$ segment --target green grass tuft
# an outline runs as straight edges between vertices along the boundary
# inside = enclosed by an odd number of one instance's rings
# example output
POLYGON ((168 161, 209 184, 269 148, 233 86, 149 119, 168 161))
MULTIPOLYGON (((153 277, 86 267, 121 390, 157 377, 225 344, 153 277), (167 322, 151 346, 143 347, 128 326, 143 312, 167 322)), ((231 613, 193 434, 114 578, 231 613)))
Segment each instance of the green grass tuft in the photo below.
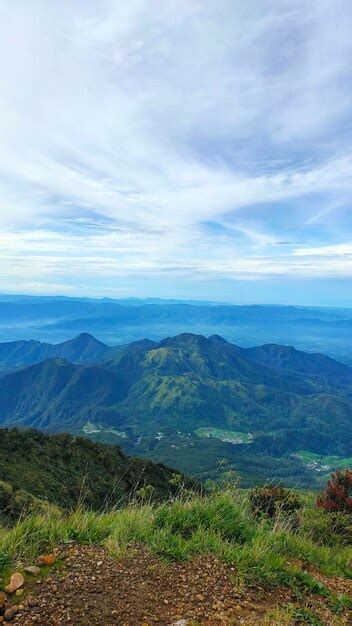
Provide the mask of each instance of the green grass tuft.
MULTIPOLYGON (((269 587, 284 585, 293 589, 298 595, 304 593, 319 594, 327 599, 331 608, 337 612, 348 606, 352 599, 345 597, 337 598, 321 583, 305 570, 307 564, 330 576, 352 577, 352 546, 316 544, 306 529, 290 525, 290 520, 280 516, 275 520, 264 518, 257 519, 251 514, 248 493, 237 490, 220 491, 203 496, 188 496, 162 504, 153 503, 145 504, 135 502, 124 508, 104 513, 89 511, 80 508, 69 514, 60 513, 55 509, 39 515, 30 514, 8 529, 0 529, 0 577, 15 560, 30 560, 41 552, 61 543, 73 540, 80 544, 103 545, 113 554, 119 556, 128 552, 133 546, 144 545, 166 560, 187 560, 198 554, 210 554, 233 566, 234 581, 239 585, 248 584, 258 584, 269 587)), ((304 506, 312 506, 308 497, 304 506)))

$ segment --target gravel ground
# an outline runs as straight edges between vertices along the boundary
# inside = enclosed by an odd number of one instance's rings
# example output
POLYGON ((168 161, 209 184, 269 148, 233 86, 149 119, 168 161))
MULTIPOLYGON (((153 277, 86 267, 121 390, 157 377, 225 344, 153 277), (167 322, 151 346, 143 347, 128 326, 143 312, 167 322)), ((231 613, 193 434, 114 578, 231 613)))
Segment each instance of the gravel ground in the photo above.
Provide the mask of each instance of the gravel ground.
MULTIPOLYGON (((23 597, 11 598, 12 604, 16 603, 20 608, 10 624, 52 626, 105 626, 114 625, 135 626, 169 625, 179 622, 181 626, 188 624, 214 625, 219 624, 239 624, 255 626, 262 626, 266 612, 294 601, 290 590, 280 589, 270 592, 260 587, 238 590, 234 584, 236 570, 226 566, 211 556, 196 557, 190 562, 169 564, 161 561, 147 550, 141 547, 132 549, 128 557, 118 560, 112 557, 102 548, 71 545, 55 550, 56 564, 47 573, 42 572, 30 582, 26 580, 23 597)), ((309 606, 318 613, 326 625, 352 624, 352 616, 346 613, 338 618, 333 616, 320 598, 316 597, 300 601, 300 605, 309 606)), ((342 593, 352 593, 351 582, 340 579, 328 579, 330 586, 338 585, 337 592, 342 593)))

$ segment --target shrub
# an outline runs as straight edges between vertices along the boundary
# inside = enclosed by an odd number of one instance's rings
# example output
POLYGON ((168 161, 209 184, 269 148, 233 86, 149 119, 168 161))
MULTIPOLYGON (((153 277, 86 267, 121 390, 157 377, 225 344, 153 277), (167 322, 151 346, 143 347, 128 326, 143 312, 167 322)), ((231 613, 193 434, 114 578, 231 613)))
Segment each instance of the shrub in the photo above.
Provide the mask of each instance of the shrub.
POLYGON ((13 497, 13 490, 11 485, 5 482, 0 480, 0 513, 3 515, 7 515, 11 512, 11 508, 13 497))
POLYGON ((342 546, 347 546, 352 545, 352 516, 339 512, 330 512, 329 514, 322 508, 305 508, 300 515, 300 530, 312 539, 317 545, 342 546))
POLYGON ((266 485, 254 488, 250 490, 249 497, 252 511, 256 517, 260 517, 261 515, 265 515, 272 519, 280 512, 290 515, 294 514, 299 509, 302 507, 302 503, 298 495, 280 485, 266 485))
POLYGON ((345 470, 338 470, 332 474, 322 495, 318 497, 316 504, 318 508, 322 508, 329 512, 341 512, 349 514, 352 514, 352 470, 347 469, 345 470))

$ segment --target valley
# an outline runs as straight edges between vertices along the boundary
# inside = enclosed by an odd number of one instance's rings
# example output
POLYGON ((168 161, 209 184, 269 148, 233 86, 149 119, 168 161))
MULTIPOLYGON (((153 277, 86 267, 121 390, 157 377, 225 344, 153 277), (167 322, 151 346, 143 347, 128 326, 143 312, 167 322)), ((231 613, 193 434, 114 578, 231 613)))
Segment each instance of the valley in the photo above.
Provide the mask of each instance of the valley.
POLYGON ((127 454, 165 463, 201 480, 216 479, 230 469, 237 473, 245 486, 280 478, 286 485, 317 488, 328 471, 345 465, 352 456, 352 368, 324 355, 303 352, 287 346, 272 344, 247 349, 234 345, 218 335, 204 336, 187 333, 163 339, 159 342, 143 339, 124 346, 108 346, 86 333, 59 344, 25 341, 0 344, 0 427, 36 428, 49 433, 67 432, 88 437, 102 443, 117 444, 127 454))

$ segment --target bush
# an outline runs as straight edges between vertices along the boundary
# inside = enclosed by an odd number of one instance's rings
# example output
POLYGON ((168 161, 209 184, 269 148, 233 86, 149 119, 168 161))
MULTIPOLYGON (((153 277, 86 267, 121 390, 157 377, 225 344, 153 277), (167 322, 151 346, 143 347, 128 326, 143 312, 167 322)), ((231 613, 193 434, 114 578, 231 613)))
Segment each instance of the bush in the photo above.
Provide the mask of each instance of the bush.
POLYGON ((340 512, 350 514, 352 514, 352 470, 347 469, 345 470, 338 470, 332 474, 322 495, 318 497, 316 504, 318 508, 322 508, 329 512, 340 512))
POLYGON ((5 515, 10 514, 13 497, 13 490, 11 485, 5 482, 0 480, 0 514, 5 515))
POLYGON ((339 512, 333 512, 327 513, 323 508, 305 508, 300 516, 300 530, 310 537, 317 545, 342 546, 347 546, 352 545, 352 516, 339 512))
POLYGON ((292 515, 293 514, 302 507, 302 503, 298 495, 280 485, 264 485, 250 490, 249 497, 252 511, 256 517, 260 517, 261 515, 265 515, 272 519, 276 517, 279 512, 282 512, 288 515, 292 515))

